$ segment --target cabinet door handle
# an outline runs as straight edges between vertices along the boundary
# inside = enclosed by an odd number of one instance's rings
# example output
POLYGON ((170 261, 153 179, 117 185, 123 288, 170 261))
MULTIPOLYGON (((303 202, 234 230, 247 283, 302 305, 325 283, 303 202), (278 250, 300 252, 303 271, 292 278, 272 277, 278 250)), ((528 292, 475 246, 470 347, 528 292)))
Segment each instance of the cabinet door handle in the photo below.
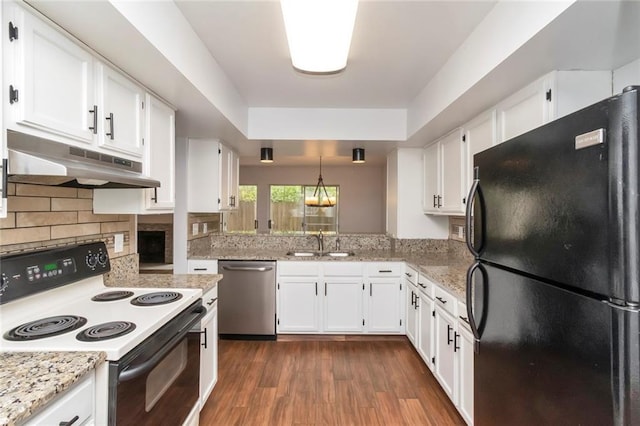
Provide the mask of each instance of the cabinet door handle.
POLYGON ((418 305, 419 299, 419 297, 416 293, 415 298, 415 303, 414 308, 416 311, 419 307, 419 303, 418 305))
POLYGON ((3 157, 2 162, 2 179, 1 198, 7 198, 8 184, 8 159, 3 157))
POLYGON ((79 421, 79 416, 76 415, 71 419, 72 420, 59 422, 59 426, 70 426, 76 422, 78 419, 79 421))
POLYGON ((442 196, 438 195, 437 197, 438 201, 437 203, 437 207, 440 208, 442 207, 442 202, 441 204, 442 198, 442 196))
POLYGON ((372 283, 370 283, 370 296, 372 296, 372 283))
POLYGON ((456 351, 460 349, 460 347, 458 345, 458 338, 461 336, 456 332, 454 332, 454 341, 453 339, 454 345, 454 352, 458 352, 456 351))
POLYGON ((315 294, 317 297, 318 293, 318 285, 316 281, 315 283, 315 294))
POLYGON ((433 207, 436 208, 437 206, 437 196, 435 193, 433 196, 433 207))
POLYGON ((112 141, 114 138, 114 120, 113 113, 110 113, 108 117, 105 117, 106 120, 109 120, 109 127, 110 131, 106 133, 106 136, 109 136, 112 141))
POLYGON ((93 109, 89 110, 90 111, 88 112, 93 114, 93 126, 90 126, 89 129, 93 131, 92 132, 93 134, 97 134, 97 130, 98 110, 98 106, 94 104, 93 109))
POLYGON ((199 332, 204 336, 204 343, 201 343, 201 347, 202 345, 206 350, 207 346, 207 330, 206 328, 202 331, 199 332))
POLYGON ((327 296, 327 284, 325 281, 324 286, 324 295, 327 296))
POLYGON ((440 297, 436 297, 437 300, 444 304, 448 303, 446 302, 448 301, 440 297))
POLYGON ((411 295, 411 305, 414 306, 415 306, 415 294, 412 290, 411 295))
POLYGON ((453 339, 451 337, 451 331, 453 330, 451 326, 448 323, 447 325, 447 345, 451 344, 453 341, 453 339))
POLYGON ((153 188, 154 192, 154 196, 152 198, 151 196, 151 201, 152 201, 157 204, 158 200, 157 192, 157 188, 155 187, 153 188))

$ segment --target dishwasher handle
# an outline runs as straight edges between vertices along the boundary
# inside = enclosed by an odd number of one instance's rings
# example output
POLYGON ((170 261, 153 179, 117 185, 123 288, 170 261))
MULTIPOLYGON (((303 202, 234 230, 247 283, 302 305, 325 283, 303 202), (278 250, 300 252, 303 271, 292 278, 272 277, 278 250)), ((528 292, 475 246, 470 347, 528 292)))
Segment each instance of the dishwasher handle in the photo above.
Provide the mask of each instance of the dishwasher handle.
POLYGON ((270 266, 252 267, 241 267, 227 266, 223 266, 222 269, 230 271, 245 271, 264 272, 269 271, 273 269, 274 268, 270 266))

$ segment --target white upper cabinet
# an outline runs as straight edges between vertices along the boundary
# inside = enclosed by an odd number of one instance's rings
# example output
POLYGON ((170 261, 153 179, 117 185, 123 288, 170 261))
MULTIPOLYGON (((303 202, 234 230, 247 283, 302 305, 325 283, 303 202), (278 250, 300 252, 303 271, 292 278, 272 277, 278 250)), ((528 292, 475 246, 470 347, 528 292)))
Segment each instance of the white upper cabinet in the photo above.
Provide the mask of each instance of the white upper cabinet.
POLYGON ((611 89, 612 76, 610 71, 553 71, 528 85, 497 105, 498 140, 502 142, 606 98, 612 94, 611 89))
POLYGON ((466 189, 466 159, 467 155, 462 129, 457 129, 433 144, 426 147, 423 154, 424 178, 424 186, 423 205, 425 213, 429 213, 453 215, 464 214, 465 205, 464 200, 466 189))
POLYGON ((467 188, 464 194, 467 194, 474 177, 473 174, 473 157, 474 155, 491 147, 496 144, 497 140, 496 135, 496 110, 490 110, 480 115, 464 126, 464 134, 466 146, 467 184, 467 188))
POLYGON ((99 83, 98 90, 99 105, 103 108, 98 114, 99 120, 99 144, 106 148, 139 157, 143 156, 143 146, 142 142, 143 132, 143 110, 144 90, 138 85, 120 73, 103 64, 98 63, 97 67, 99 83))
POLYGON ((95 189, 93 201, 95 213, 146 214, 172 213, 175 205, 175 113, 173 109, 159 99, 147 94, 145 104, 144 170, 144 174, 159 181, 162 185, 158 188, 148 189, 95 189))
POLYGON ((3 29, 14 28, 14 34, 3 33, 8 41, 4 43, 3 61, 10 61, 14 67, 8 66, 6 78, 7 91, 11 92, 9 99, 9 119, 7 124, 19 130, 28 131, 19 126, 26 126, 70 138, 77 143, 92 144, 97 130, 94 125, 94 81, 94 68, 92 55, 73 41, 41 20, 14 4, 8 3, 4 5, 4 14, 3 29))
POLYGON ((188 212, 215 212, 238 209, 238 177, 239 167, 237 154, 217 140, 209 139, 190 139, 188 143, 188 184, 187 188, 188 194, 188 212))

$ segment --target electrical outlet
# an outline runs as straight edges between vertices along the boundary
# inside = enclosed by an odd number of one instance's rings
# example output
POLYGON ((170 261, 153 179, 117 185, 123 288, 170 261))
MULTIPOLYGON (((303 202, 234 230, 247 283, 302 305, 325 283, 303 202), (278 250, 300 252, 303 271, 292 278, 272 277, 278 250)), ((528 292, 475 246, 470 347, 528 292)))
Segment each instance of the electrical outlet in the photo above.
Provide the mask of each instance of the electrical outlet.
POLYGON ((198 223, 194 223, 193 225, 192 223, 192 235, 197 235, 199 231, 198 229, 199 227, 198 228, 198 223))
POLYGON ((123 251, 124 239, 124 235, 120 233, 121 234, 115 234, 114 237, 114 253, 118 253, 123 251))
POLYGON ((207 223, 203 223, 203 233, 207 233, 208 231, 208 227, 207 223))

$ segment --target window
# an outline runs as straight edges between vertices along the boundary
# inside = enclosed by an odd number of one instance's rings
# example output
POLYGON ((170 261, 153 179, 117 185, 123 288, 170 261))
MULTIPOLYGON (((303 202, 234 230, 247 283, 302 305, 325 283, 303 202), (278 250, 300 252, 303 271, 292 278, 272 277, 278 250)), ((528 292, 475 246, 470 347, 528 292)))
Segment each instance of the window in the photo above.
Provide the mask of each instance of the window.
POLYGON ((256 233, 257 205, 257 185, 239 185, 239 203, 237 211, 225 213, 225 231, 231 233, 256 233))
POLYGON ((325 233, 338 233, 338 204, 339 186, 326 186, 327 192, 333 204, 333 207, 313 207, 305 205, 305 199, 313 198, 315 186, 297 185, 270 185, 270 228, 272 233, 285 234, 316 233, 321 230, 325 233))

